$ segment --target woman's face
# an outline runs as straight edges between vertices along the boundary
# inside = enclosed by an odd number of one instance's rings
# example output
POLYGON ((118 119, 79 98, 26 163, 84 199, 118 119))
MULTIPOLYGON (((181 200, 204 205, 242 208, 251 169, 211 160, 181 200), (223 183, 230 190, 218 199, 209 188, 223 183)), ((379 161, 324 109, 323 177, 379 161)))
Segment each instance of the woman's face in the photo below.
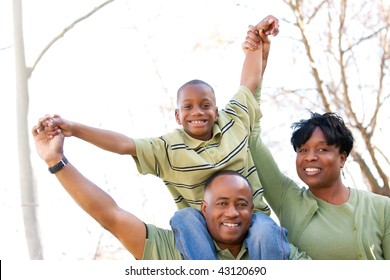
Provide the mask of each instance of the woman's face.
POLYGON ((347 156, 345 152, 341 153, 339 148, 334 145, 328 145, 324 134, 321 129, 317 127, 307 142, 297 149, 296 164, 297 174, 304 183, 308 185, 310 189, 315 190, 313 189, 336 187, 340 184, 342 184, 340 174, 340 170, 344 165, 347 156))

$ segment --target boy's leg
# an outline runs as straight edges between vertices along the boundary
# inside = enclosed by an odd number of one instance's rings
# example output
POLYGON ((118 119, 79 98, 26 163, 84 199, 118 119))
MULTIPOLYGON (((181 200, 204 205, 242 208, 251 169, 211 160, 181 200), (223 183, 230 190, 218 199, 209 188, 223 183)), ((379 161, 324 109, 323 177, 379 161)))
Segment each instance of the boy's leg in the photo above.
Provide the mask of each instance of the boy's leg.
POLYGON ((258 213, 253 214, 252 224, 249 229, 248 234, 243 243, 247 246, 249 254, 249 258, 252 260, 284 260, 289 259, 290 251, 290 247, 289 242, 287 238, 287 231, 285 228, 281 227, 271 218, 263 213, 258 213))
POLYGON ((171 219, 170 224, 175 236, 176 246, 182 255, 183 259, 190 260, 213 260, 217 259, 216 249, 215 248, 214 243, 207 229, 206 222, 200 211, 190 207, 188 207, 175 212, 174 216, 171 219))

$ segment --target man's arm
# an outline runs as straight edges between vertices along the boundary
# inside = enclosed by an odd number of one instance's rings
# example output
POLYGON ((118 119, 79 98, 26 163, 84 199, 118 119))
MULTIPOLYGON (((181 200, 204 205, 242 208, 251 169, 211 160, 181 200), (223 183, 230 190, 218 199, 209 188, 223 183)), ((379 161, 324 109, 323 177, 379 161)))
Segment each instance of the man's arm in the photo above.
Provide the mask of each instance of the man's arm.
POLYGON ((241 78, 241 85, 246 87, 251 90, 252 94, 257 89, 263 76, 267 63, 270 47, 270 41, 268 37, 270 35, 276 36, 278 33, 279 24, 277 19, 272 16, 268 16, 255 26, 250 26, 247 35, 246 40, 243 45, 243 49, 246 56, 244 62, 241 78))
MULTIPOLYGON (((104 228, 112 233, 127 249, 136 259, 142 259, 145 244, 146 234, 146 229, 144 223, 135 216, 120 208, 108 194, 86 178, 70 163, 55 173, 55 175, 64 188, 81 208, 97 221, 104 228)), ((51 137, 42 124, 41 119, 37 126, 34 127, 32 131, 37 151, 40 156, 46 163, 50 167, 54 166, 64 158, 63 148, 64 140, 64 136, 59 128, 57 134, 51 137)))
POLYGON ((70 136, 74 136, 90 143, 103 149, 114 153, 121 154, 128 154, 136 157, 136 147, 133 139, 126 136, 120 133, 116 132, 93 127, 78 123, 67 120, 56 114, 53 117, 49 116, 44 116, 42 123, 43 125, 53 129, 57 127, 61 128, 64 135, 68 137, 70 136))

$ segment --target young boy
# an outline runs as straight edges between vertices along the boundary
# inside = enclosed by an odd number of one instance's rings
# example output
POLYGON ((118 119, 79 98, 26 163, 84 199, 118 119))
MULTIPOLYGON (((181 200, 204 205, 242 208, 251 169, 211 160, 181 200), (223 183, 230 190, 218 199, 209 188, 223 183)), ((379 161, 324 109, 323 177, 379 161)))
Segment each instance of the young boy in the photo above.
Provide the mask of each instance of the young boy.
MULTIPOLYGON (((244 175, 250 182, 254 190, 253 199, 256 213, 247 238, 244 242, 249 250, 250 259, 286 259, 289 255, 289 247, 285 232, 280 233, 279 228, 269 216, 270 209, 263 199, 263 191, 248 146, 248 141, 251 130, 259 120, 261 116, 259 105, 253 93, 258 97, 260 89, 260 82, 266 66, 270 43, 267 36, 278 34, 278 20, 272 16, 268 16, 255 26, 259 36, 252 39, 253 33, 248 32, 247 40, 254 40, 262 43, 259 49, 251 51, 244 48, 246 54, 241 77, 241 86, 236 94, 223 110, 218 111, 213 88, 204 81, 192 80, 180 87, 177 93, 177 108, 175 112, 176 122, 183 127, 160 137, 144 139, 132 139, 119 133, 95 128, 66 120, 57 115, 46 117, 44 124, 50 127, 59 127, 66 136, 75 136, 101 148, 115 153, 132 155, 141 174, 152 174, 161 178, 171 193, 178 208, 183 210, 176 213, 171 222, 179 250, 185 259, 216 259, 214 244, 208 233, 203 217, 199 211, 203 197, 204 183, 210 175, 220 170, 235 170, 244 175)), ((232 229, 241 225, 233 216, 221 224, 232 229)))

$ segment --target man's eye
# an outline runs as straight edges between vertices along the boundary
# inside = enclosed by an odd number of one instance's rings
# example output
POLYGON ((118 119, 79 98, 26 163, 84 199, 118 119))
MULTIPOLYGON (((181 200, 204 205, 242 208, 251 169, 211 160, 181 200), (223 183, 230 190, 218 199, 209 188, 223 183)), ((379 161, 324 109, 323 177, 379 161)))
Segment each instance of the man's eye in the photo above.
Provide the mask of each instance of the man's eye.
POLYGON ((246 208, 248 205, 245 203, 241 203, 237 205, 239 206, 238 207, 242 208, 246 208))

